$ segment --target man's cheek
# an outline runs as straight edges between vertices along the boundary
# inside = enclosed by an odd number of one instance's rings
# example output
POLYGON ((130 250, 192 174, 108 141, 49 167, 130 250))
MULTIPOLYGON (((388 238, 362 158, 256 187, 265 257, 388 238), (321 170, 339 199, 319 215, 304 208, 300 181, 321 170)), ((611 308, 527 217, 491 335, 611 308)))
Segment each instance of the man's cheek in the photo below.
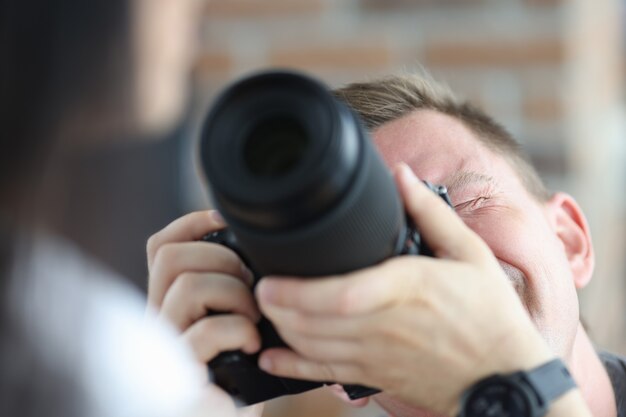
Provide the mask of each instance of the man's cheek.
POLYGON ((524 307, 528 313, 532 315, 531 309, 533 309, 532 295, 527 284, 527 279, 523 273, 518 269, 499 259, 497 259, 500 266, 506 275, 509 281, 517 293, 524 307))
POLYGON ((499 210, 483 217, 468 218, 464 220, 469 227, 482 238, 497 258, 525 273, 525 267, 542 250, 541 246, 545 243, 546 235, 538 233, 537 224, 524 218, 521 214, 513 210, 499 210))

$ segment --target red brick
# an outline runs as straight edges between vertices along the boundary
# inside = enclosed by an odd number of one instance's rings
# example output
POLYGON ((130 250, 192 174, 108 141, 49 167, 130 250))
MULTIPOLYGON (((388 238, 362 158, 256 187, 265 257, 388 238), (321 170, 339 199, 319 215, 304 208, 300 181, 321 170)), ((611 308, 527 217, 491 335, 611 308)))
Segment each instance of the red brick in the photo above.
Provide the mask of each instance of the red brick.
POLYGON ((533 7, 536 6, 540 7, 545 6, 550 7, 555 6, 559 6, 563 4, 564 4, 564 0, 525 0, 526 4, 533 7))
POLYGON ((297 14, 320 14, 324 8, 326 0, 210 0, 206 2, 205 11, 206 15, 210 18, 221 18, 271 16, 275 16, 297 14))
POLYGON ((542 64, 558 65, 566 59, 566 47, 561 39, 532 39, 530 40, 491 40, 481 41, 477 40, 443 41, 435 41, 425 46, 424 53, 424 61, 427 66, 472 66, 491 67, 496 66, 515 67, 542 64))
POLYGON ((391 53, 388 47, 380 45, 374 45, 361 44, 357 45, 320 46, 308 47, 303 47, 284 49, 275 49, 270 52, 269 61, 271 65, 305 69, 342 69, 351 68, 360 69, 364 68, 371 69, 380 69, 389 68, 391 61, 391 53))
POLYGON ((194 72, 198 77, 203 78, 217 73, 222 74, 232 71, 234 64, 232 56, 227 51, 204 51, 195 62, 194 68, 194 72))
POLYGON ((532 120, 541 122, 546 121, 557 121, 561 119, 564 113, 563 102, 558 98, 553 96, 551 97, 525 97, 523 104, 523 112, 525 117, 532 120))
POLYGON ((413 9, 420 8, 426 6, 434 6, 438 7, 447 6, 465 6, 469 4, 473 5, 476 4, 484 4, 486 0, 360 0, 360 4, 363 9, 369 11, 389 11, 413 9))

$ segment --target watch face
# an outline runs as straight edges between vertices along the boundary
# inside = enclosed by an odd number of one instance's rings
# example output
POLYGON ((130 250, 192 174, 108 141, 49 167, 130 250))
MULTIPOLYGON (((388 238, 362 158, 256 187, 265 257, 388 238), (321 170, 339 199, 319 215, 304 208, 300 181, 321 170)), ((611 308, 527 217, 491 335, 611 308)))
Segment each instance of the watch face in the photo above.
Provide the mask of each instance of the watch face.
POLYGON ((527 395, 521 387, 504 379, 497 378, 480 385, 466 398, 463 409, 465 417, 530 417, 531 413, 530 406, 527 399, 527 395))

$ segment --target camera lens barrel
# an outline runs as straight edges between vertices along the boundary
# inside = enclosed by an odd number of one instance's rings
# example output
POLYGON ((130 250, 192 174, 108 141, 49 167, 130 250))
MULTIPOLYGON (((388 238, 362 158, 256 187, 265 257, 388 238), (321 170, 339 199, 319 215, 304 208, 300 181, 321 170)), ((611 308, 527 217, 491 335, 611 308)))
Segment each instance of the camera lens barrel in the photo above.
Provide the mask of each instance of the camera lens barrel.
POLYGON ((358 118, 323 85, 308 77, 294 72, 281 71, 262 73, 246 78, 230 87, 219 97, 205 121, 201 137, 200 152, 202 167, 209 183, 214 203, 226 220, 240 248, 255 271, 261 274, 288 274, 308 276, 342 273, 374 264, 398 253, 406 226, 403 208, 391 176, 375 149, 358 118))

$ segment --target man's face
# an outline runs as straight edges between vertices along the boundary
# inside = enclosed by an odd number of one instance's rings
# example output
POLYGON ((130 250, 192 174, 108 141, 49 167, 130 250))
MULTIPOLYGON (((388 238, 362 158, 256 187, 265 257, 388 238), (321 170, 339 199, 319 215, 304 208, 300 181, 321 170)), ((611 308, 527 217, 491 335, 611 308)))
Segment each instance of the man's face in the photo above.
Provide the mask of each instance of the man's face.
POLYGON ((406 162, 420 179, 447 186, 456 212, 490 247, 514 287, 536 326, 554 351, 566 358, 570 358, 573 342, 579 321, 577 296, 570 264, 559 231, 550 202, 543 204, 531 196, 522 184, 518 176, 506 160, 486 148, 465 125, 456 119, 433 111, 422 110, 386 124, 373 131, 373 140, 387 165, 391 167, 400 162, 406 162))

